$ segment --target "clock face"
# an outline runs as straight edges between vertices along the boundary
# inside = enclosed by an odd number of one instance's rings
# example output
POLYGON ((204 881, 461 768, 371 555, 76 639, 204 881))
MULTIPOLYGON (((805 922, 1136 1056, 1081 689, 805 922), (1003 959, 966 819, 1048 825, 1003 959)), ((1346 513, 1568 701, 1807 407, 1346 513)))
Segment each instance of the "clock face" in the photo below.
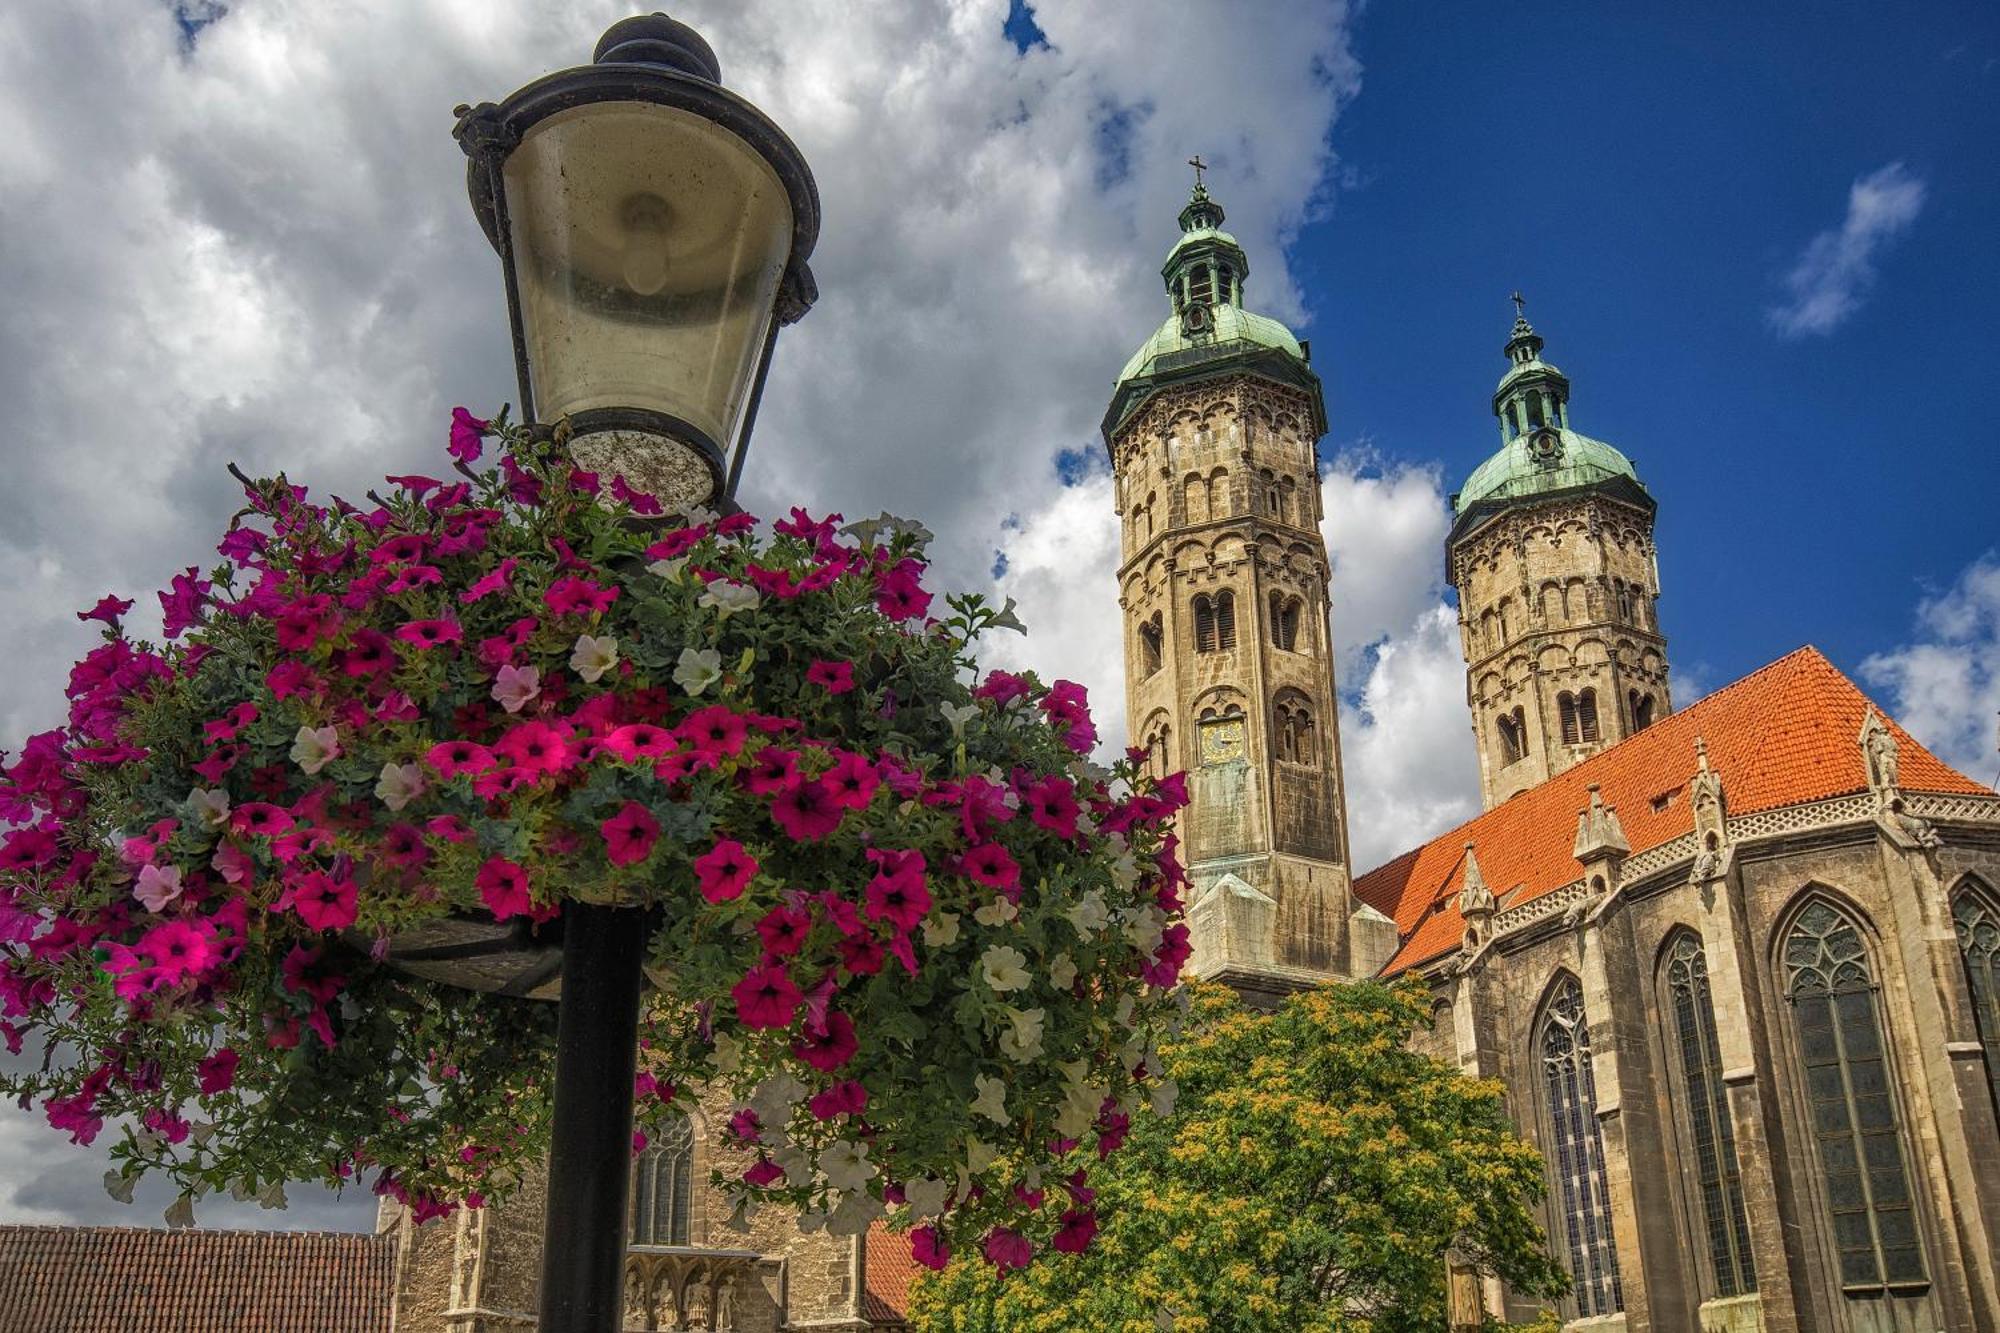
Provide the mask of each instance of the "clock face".
POLYGON ((1560 456, 1561 444, 1559 435, 1554 430, 1543 430, 1532 437, 1530 441, 1530 450, 1539 461, 1552 462, 1560 456))
POLYGON ((1219 764, 1242 758, 1245 750, 1244 720, 1239 715, 1201 721, 1199 728, 1200 761, 1205 765, 1219 764))

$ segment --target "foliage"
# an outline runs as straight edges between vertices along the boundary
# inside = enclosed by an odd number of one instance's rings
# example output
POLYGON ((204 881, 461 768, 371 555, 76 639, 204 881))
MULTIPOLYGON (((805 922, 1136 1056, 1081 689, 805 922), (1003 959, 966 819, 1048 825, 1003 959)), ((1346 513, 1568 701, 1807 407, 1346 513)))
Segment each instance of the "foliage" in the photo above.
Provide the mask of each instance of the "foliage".
POLYGON ((966 595, 931 620, 920 525, 886 518, 842 529, 797 510, 762 536, 748 515, 662 516, 654 498, 573 468, 562 449, 457 410, 451 440, 465 480, 396 476, 369 507, 315 503, 286 478, 250 483, 209 578, 190 568, 163 594, 165 646, 127 640, 116 597, 79 616, 104 624, 104 641, 72 673, 68 725, 33 738, 0 783, 0 997, 9 1044, 37 1041, 46 1058, 0 1083, 81 1143, 121 1122, 108 1189, 125 1198, 141 1172, 164 1171, 186 1191, 169 1220, 189 1221, 193 1197, 221 1188, 279 1203, 285 1179, 343 1180, 364 1169, 423 1216, 500 1194, 546 1150, 554 1007, 447 988, 387 965, 395 938, 450 914, 543 927, 574 899, 623 904, 652 936, 639 1123, 657 1129, 697 1085, 722 1086, 738 1100, 730 1133, 756 1151, 733 1190, 739 1214, 776 1199, 841 1232, 859 1231, 893 1205, 931 1263, 971 1239, 1010 1264, 1078 1224, 1078 1210, 1032 1206, 1007 1172, 1073 1173, 1091 1149, 1113 1146, 1146 1089, 1149 1053, 1187 947, 1169 824, 1182 789, 1084 761, 1096 738, 1080 686, 994 672, 976 687, 969 645, 1013 616, 966 595), (502 438, 498 467, 472 470, 490 434, 502 438))
POLYGON ((1181 1088, 1176 1118, 1148 1118, 1094 1183, 1105 1226, 1092 1250, 1009 1275, 958 1262, 917 1285, 912 1318, 928 1333, 1020 1333, 1088 1328, 1123 1333, 1295 1333, 1300 1330, 1387 1333, 1444 1328, 1445 1256, 1449 1248, 1527 1294, 1557 1294, 1566 1280, 1545 1253, 1530 1208, 1544 1190, 1540 1157, 1510 1132, 1498 1083, 1471 1079, 1408 1046, 1414 1028, 1427 1021, 1422 987, 1358 983, 1302 993, 1271 1014, 1245 1009, 1219 988, 1201 987, 1188 1030, 1162 1048, 1167 1073, 1181 1088))

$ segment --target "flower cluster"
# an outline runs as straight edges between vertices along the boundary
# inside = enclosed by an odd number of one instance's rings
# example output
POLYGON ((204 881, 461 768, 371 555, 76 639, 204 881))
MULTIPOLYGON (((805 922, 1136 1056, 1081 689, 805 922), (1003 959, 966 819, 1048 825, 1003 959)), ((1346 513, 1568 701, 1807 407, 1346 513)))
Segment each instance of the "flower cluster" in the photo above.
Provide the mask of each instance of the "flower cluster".
POLYGON ((458 410, 451 431, 455 478, 397 476, 363 508, 279 479, 250 483, 209 575, 189 568, 161 596, 167 644, 128 640, 116 597, 82 613, 105 637, 71 674, 67 725, 29 740, 0 783, 0 1038, 50 1051, 39 1067, 0 1080, 80 1143, 120 1124, 108 1188, 124 1198, 144 1170, 168 1172, 191 1199, 218 1188, 276 1203, 285 1179, 349 1180, 362 1171, 424 1216, 503 1194, 546 1149, 553 1007, 443 986, 396 967, 396 939, 453 917, 513 923, 531 937, 577 899, 626 906, 650 934, 640 1128, 655 1132, 702 1088, 729 1096, 741 1167, 721 1181, 739 1223, 766 1201, 801 1209, 806 1224, 855 1234, 880 1217, 912 1229, 919 1259, 940 1265, 954 1244, 1016 1267, 1040 1248, 1080 1249, 1096 1229, 1089 1165, 1118 1146, 1141 1103, 1172 1098, 1156 1053, 1188 946, 1171 824, 1183 787, 1087 762, 1096 737, 1082 688, 973 666, 978 634, 1019 624, 975 595, 935 600, 923 585, 925 531, 889 517, 848 526, 797 511, 763 531, 745 514, 662 515, 654 498, 574 467, 559 447, 458 410), (497 467, 473 468, 497 435, 497 467))

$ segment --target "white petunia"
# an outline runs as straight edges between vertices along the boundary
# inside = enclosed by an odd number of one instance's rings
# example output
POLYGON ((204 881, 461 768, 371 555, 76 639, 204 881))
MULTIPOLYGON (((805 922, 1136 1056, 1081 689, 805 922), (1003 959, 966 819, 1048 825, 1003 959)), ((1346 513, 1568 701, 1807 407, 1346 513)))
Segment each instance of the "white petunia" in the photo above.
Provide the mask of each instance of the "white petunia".
POLYGON ((837 1140, 819 1153, 818 1164, 820 1175, 835 1189, 844 1193, 860 1190, 879 1173, 877 1167, 868 1161, 868 1144, 845 1140, 837 1140))
POLYGON ((723 1073, 734 1073, 741 1067, 742 1045, 737 1039, 725 1033, 716 1033, 713 1039, 714 1060, 717 1071, 723 1073))
POLYGON ((1001 1053, 1018 1063, 1027 1063, 1039 1057, 1043 1050, 1044 1009, 1038 1008, 1025 1010, 1009 1008, 1007 1014, 1010 1026, 1000 1037, 998 1043, 1001 1053))
POLYGON ((1136 856, 1128 850, 1119 855, 1112 864, 1111 871, 1113 881, 1121 891, 1128 892, 1137 884, 1140 874, 1136 856))
POLYGON ((988 986, 996 992, 1003 993, 1024 989, 1031 985, 1031 978, 1026 968, 1026 957, 1019 951, 1006 945, 992 945, 985 950, 981 959, 982 975, 988 986))
POLYGON ((827 1229, 830 1235, 849 1237, 861 1235, 887 1211, 883 1202, 863 1189, 842 1195, 839 1204, 827 1215, 827 1229))
POLYGON ((333 725, 317 728, 301 725, 288 755, 307 775, 315 775, 329 762, 341 753, 336 729, 333 725))
POLYGON ((1058 955, 1049 965, 1049 976, 1052 984, 1056 989, 1066 991, 1072 987, 1078 974, 1078 967, 1066 952, 1058 955))
POLYGON ((1162 1116, 1171 1116, 1174 1112, 1179 1090, 1177 1082, 1170 1078, 1162 1077, 1155 1082, 1151 1088, 1150 1099, 1152 1110, 1162 1116))
POLYGON ((726 619, 731 614, 754 611, 761 603, 761 594, 753 587, 722 579, 718 579, 708 584, 698 601, 699 605, 717 610, 721 618, 726 619))
POLYGON ((1000 1154, 998 1149, 975 1138, 969 1138, 966 1146, 967 1168, 974 1175, 983 1172, 997 1160, 1000 1154))
POLYGON ((288 1201, 281 1179, 275 1179, 256 1195, 256 1200, 261 1208, 269 1210, 288 1210, 288 1201))
POLYGON ((925 946, 929 948, 942 948, 952 945, 959 937, 959 914, 938 909, 922 922, 925 946))
POLYGON ((978 1093, 969 1106, 972 1111, 1002 1126, 1011 1123, 1011 1117, 1005 1107, 1006 1084, 1000 1079, 982 1074, 975 1077, 975 1085, 978 1093))
POLYGON ((939 705, 941 715, 951 727, 955 739, 963 740, 967 723, 979 714, 980 710, 978 703, 956 705, 946 702, 939 705))
POLYGON ((1011 900, 1001 897, 992 900, 975 909, 973 914, 976 921, 983 926, 996 927, 1007 923, 1019 916, 1019 910, 1011 900))
POLYGON ((192 1227, 195 1223, 193 1194, 183 1194, 165 1210, 163 1216, 169 1228, 176 1229, 192 1227))
POLYGON ((952 1187, 950 1182, 928 1177, 924 1177, 904 1183, 904 1196, 913 1218, 920 1220, 942 1214, 952 1187))
POLYGON ((428 788, 422 767, 414 763, 399 765, 389 762, 383 765, 373 792, 389 810, 399 812, 428 788))
POLYGON ((720 651, 709 649, 683 648, 671 677, 691 696, 697 696, 722 678, 720 651))
POLYGON ((1126 922, 1124 932, 1127 938, 1140 952, 1150 955, 1157 950, 1163 939, 1164 917, 1157 908, 1149 907, 1133 914, 1126 922))
POLYGON ((725 1192, 724 1200, 729 1212, 723 1224, 732 1231, 746 1233, 752 1229, 753 1220, 762 1207, 761 1202, 746 1190, 739 1187, 725 1192))
POLYGON ((499 667, 490 695, 509 714, 517 713, 529 702, 538 696, 541 690, 539 668, 532 666, 518 667, 507 663, 499 667))
POLYGON ((646 565, 647 571, 667 581, 678 581, 688 562, 688 558, 684 556, 671 559, 656 560, 646 565))
POLYGON ((802 1148, 789 1144, 772 1150, 770 1159, 784 1171, 787 1184, 799 1187, 808 1186, 812 1180, 812 1162, 802 1148))
POLYGON ((568 666, 586 683, 594 683, 618 663, 618 645, 615 637, 580 634, 574 645, 568 666))
POLYGON ((810 1089, 789 1072, 781 1072, 772 1076, 759 1085, 749 1100, 749 1106, 758 1113, 759 1119, 764 1125, 777 1126, 789 1119, 793 1109, 809 1095, 810 1089))
POLYGON ((133 1192, 138 1177, 125 1175, 115 1170, 105 1172, 103 1179, 104 1187, 108 1195, 117 1202, 128 1205, 133 1202, 133 1192))
POLYGON ((227 790, 194 788, 190 792, 187 799, 196 817, 203 827, 210 830, 220 829, 227 820, 232 805, 227 790))
POLYGON ((1083 938, 1089 939, 1105 928, 1110 918, 1102 895, 1096 890, 1091 890, 1065 911, 1064 915, 1083 938))

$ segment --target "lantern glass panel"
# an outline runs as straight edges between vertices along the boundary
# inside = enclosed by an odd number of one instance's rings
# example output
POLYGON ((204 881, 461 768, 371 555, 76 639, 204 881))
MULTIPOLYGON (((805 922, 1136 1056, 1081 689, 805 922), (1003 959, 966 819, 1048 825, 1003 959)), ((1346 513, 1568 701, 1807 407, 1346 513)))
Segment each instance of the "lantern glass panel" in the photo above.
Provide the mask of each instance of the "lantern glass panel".
POLYGON ((504 182, 527 357, 538 417, 546 423, 592 410, 635 409, 679 418, 725 455, 734 441, 790 248, 793 220, 789 198, 776 172, 752 146, 698 114, 660 105, 623 101, 586 104, 550 115, 530 128, 505 162, 504 182))

